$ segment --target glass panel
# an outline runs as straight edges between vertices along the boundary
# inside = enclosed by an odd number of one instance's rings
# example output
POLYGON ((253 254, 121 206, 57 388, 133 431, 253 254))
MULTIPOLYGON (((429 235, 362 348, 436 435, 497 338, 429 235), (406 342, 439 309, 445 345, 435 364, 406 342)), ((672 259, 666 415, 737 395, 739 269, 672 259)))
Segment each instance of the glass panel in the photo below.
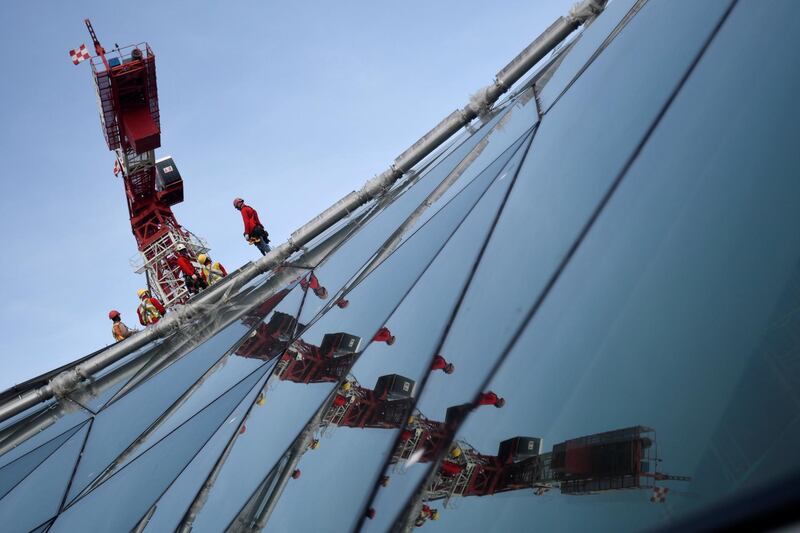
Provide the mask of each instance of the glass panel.
MULTIPOLYGON (((491 129, 502 117, 502 113, 495 117, 442 161, 414 186, 409 189, 353 235, 314 272, 327 290, 328 297, 333 297, 342 286, 377 249, 398 226, 435 188, 491 129)), ((304 304, 300 321, 307 324, 322 308, 329 298, 308 298, 304 304)))
MULTIPOLYGON (((332 309, 306 330, 282 358, 276 373, 270 381, 270 389, 265 399, 265 407, 254 412, 248 425, 248 438, 239 438, 209 497, 208 502, 196 522, 195 529, 218 530, 226 527, 243 500, 254 490, 333 389, 335 383, 346 373, 361 345, 369 343, 393 309, 483 193, 513 153, 513 148, 496 161, 399 248, 347 296, 348 306, 332 309), (343 349, 348 340, 352 341, 349 350, 343 349), (220 509, 232 510, 228 515, 220 509), (372 297, 379 292, 381 298, 372 297), (275 428, 282 428, 277 434, 275 428)), ((309 283, 307 301, 318 288, 309 283)))
POLYGON ((49 527, 52 523, 52 521, 48 521, 48 522, 39 527, 32 531, 30 532, 33 533, 44 533, 49 527))
MULTIPOLYGON (((624 165, 728 6, 729 2, 680 3, 648 3, 564 96, 540 123, 531 147, 464 300, 440 353, 447 359, 456 358, 465 361, 440 387, 428 387, 420 394, 419 409, 436 420, 451 407, 473 400, 481 390, 484 379, 565 254, 624 165), (631 85, 632 79, 643 80, 631 85)), ((398 507, 406 500, 401 495, 392 495, 398 507)), ((497 411, 483 406, 483 411, 497 411)))
POLYGON ((472 399, 511 336, 520 326, 527 311, 544 288, 612 182, 648 128, 673 88, 723 13, 728 2, 706 2, 648 3, 578 81, 541 123, 463 302, 463 311, 454 321, 441 351, 445 358, 466 361, 448 381, 449 386, 427 390, 420 397, 420 409, 426 413, 441 413, 449 407, 472 399), (646 81, 647 87, 629 82, 633 78, 646 81))
POLYGON ((14 461, 0 468, 0 498, 12 489, 21 480, 25 477, 47 458, 51 454, 77 431, 80 427, 76 427, 43 444, 37 448, 20 457, 14 461))
POLYGON ((245 422, 250 410, 254 407, 254 397, 261 392, 257 386, 249 394, 247 398, 239 404, 231 415, 192 461, 157 502, 155 511, 149 519, 144 531, 149 532, 175 531, 209 475, 216 462, 224 451, 230 440, 240 431, 245 435, 247 430, 246 423, 242 431, 241 424, 245 422))
POLYGON ((0 500, 0 523, 5 531, 14 532, 27 532, 43 523, 57 513, 61 504, 76 462, 84 442, 89 426, 85 425, 12 490, 0 500))
POLYGON ((59 403, 27 420, 21 421, 13 427, 8 429, 8 433, 0 442, 0 451, 10 447, 10 449, 0 456, 0 466, 4 466, 48 441, 85 421, 89 418, 89 413, 69 401, 59 403))
POLYGON ((640 0, 612 0, 607 6, 601 15, 597 17, 593 23, 584 29, 579 37, 568 51, 544 86, 537 85, 537 92, 541 107, 545 114, 559 97, 588 64, 592 56, 626 16, 629 11, 640 0))
POLYGON ((130 445, 178 399, 184 392, 201 378, 207 370, 227 352, 237 339, 242 337, 249 327, 237 321, 176 361, 123 397, 108 406, 96 417, 70 491, 69 500, 73 498, 108 467, 114 459, 130 445))
POLYGON ((800 85, 800 75, 786 76, 786 55, 762 53, 766 50, 796 50, 799 36, 792 28, 800 6, 792 1, 770 3, 742 2, 735 7, 587 237, 487 388, 502 394, 508 400, 503 409, 477 408, 458 432, 465 459, 450 462, 468 464, 472 455, 466 443, 485 456, 507 459, 493 474, 495 495, 479 498, 480 491, 466 491, 446 508, 433 489, 451 486, 453 476, 441 470, 425 495, 441 512, 441 524, 451 530, 483 526, 500 531, 516 530, 533 521, 542 529, 628 531, 672 526, 675 519, 731 497, 766 488, 800 468, 794 453, 800 443, 800 343, 798 339, 800 295, 799 158, 796 146, 800 109, 794 104, 800 85), (516 436, 543 437, 542 454, 532 454, 501 442, 516 436), (742 107, 740 90, 745 79, 764 105, 742 107), (715 139, 712 150, 704 139, 715 139), (749 75, 757 67, 757 80, 749 75))
MULTIPOLYGON (((153 504, 215 433, 222 424, 229 422, 233 412, 250 392, 256 392, 264 375, 264 368, 245 379, 213 403, 205 408, 157 444, 99 486, 75 502, 60 515, 50 531, 130 531, 153 504)), ((230 424, 229 429, 235 432, 235 424, 230 424)))
MULTIPOLYGON (((344 531, 352 529, 393 446, 398 432, 396 426, 407 418, 410 404, 402 399, 396 401, 376 400, 373 395, 381 376, 396 374, 420 383, 430 366, 431 355, 440 339, 458 297, 463 290, 478 253, 487 236, 527 146, 526 140, 511 160, 386 323, 397 342, 390 346, 383 342, 372 342, 355 364, 349 378, 354 385, 348 393, 357 399, 339 412, 331 406, 319 431, 319 446, 305 454, 297 467, 302 470, 302 476, 288 484, 269 521, 269 528, 277 530, 319 530, 337 523, 344 531), (321 506, 318 513, 295 513, 305 501, 319 501, 321 506), (383 412, 391 412, 395 418, 391 421, 384 418, 383 412), (400 413, 387 407, 400 406, 400 413)), ((392 486, 402 486, 412 480, 414 472, 409 475, 392 476, 392 486)), ((398 463, 397 472, 405 471, 398 463)))

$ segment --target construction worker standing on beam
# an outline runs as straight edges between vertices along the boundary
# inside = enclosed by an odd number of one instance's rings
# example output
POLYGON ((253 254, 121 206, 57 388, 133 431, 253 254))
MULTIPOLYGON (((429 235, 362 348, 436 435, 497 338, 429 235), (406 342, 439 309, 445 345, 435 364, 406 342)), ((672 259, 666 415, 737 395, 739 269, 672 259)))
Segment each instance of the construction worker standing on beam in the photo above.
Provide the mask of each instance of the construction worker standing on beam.
POLYGON ((201 274, 203 279, 207 284, 209 286, 213 285, 227 276, 227 272, 223 266, 218 262, 212 262, 211 258, 206 254, 198 254, 198 261, 201 265, 201 274))
POLYGON ((241 212, 244 224, 244 238, 251 244, 255 244, 263 255, 266 255, 271 249, 269 245, 269 237, 268 233, 264 228, 260 221, 257 213, 252 207, 245 205, 244 200, 240 198, 236 198, 233 202, 234 207, 241 212))
POLYGON ((138 293, 140 300, 140 304, 137 310, 140 323, 144 326, 157 323, 165 314, 166 310, 160 301, 153 297, 151 297, 149 291, 146 289, 139 289, 138 293))

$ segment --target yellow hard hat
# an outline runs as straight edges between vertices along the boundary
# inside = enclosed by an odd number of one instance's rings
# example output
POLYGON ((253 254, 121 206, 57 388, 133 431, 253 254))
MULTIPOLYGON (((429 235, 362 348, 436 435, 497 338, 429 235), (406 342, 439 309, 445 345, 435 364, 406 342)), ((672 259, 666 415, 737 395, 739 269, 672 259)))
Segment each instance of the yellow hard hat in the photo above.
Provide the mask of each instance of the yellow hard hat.
POLYGON ((451 457, 456 458, 460 457, 462 454, 462 450, 458 447, 454 447, 450 452, 451 457))
POLYGON ((342 391, 346 392, 350 390, 351 388, 351 384, 350 382, 346 382, 341 386, 342 391))
POLYGON ((310 446, 311 449, 316 449, 318 448, 320 444, 318 439, 313 439, 310 446))
POLYGON ((439 512, 437 509, 434 509, 431 514, 430 517, 431 520, 439 520, 440 517, 439 512))
POLYGON ((263 392, 261 393, 260 393, 256 401, 257 405, 262 406, 265 404, 265 396, 263 392))
POLYGON ((208 258, 206 254, 200 253, 197 257, 198 262, 202 264, 204 264, 208 258))
POLYGON ((143 295, 148 294, 148 290, 146 289, 139 289, 137 292, 137 293, 140 299, 143 295))
POLYGON ((416 420, 414 416, 412 414, 408 419, 407 424, 410 425, 414 423, 415 423, 416 420))

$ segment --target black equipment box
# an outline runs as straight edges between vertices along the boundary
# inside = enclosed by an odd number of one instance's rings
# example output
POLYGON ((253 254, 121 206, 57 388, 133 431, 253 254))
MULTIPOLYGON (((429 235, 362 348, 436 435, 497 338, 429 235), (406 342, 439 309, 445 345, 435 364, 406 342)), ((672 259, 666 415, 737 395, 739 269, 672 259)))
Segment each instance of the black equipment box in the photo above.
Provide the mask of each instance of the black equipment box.
POLYGON ((501 442, 499 445, 498 457, 505 462, 509 461, 514 462, 538 455, 541 453, 542 438, 526 437, 515 437, 501 442))
POLYGON ((331 354, 333 358, 357 352, 361 342, 361 337, 342 332, 337 333, 329 333, 324 336, 320 347, 323 354, 331 354))
POLYGON ((392 374, 379 377, 375 387, 375 394, 379 397, 386 395, 387 399, 394 400, 412 397, 415 383, 413 380, 397 374, 392 374))

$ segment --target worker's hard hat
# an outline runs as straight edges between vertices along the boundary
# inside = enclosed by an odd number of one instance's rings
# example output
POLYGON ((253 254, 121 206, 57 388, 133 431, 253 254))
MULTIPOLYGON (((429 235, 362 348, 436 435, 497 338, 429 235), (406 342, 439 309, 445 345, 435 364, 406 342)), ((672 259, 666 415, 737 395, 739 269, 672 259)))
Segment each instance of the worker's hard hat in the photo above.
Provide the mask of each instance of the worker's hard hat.
POLYGON ((412 414, 408 419, 407 422, 408 425, 415 423, 416 419, 412 414))
POLYGON ((256 401, 257 405, 262 406, 265 404, 265 396, 263 392, 259 394, 256 401))
POLYGON ((431 512, 430 519, 433 520, 439 520, 440 516, 439 511, 436 509, 435 509, 431 512))
POLYGON ((186 250, 186 248, 184 244, 179 244, 176 246, 176 250, 178 251, 182 251, 186 250))
POLYGON ((319 448, 320 443, 318 439, 313 439, 310 445, 311 450, 312 449, 316 449, 319 448))
POLYGON ((206 254, 200 253, 197 257, 198 262, 202 264, 203 264, 206 262, 208 258, 206 254))
POLYGON ((346 392, 350 390, 352 386, 350 382, 346 382, 341 386, 342 391, 346 392))
POLYGON ((233 201, 233 206, 238 209, 239 208, 241 208, 244 203, 244 200, 241 198, 235 198, 233 201))
POLYGON ((300 469, 296 469, 292 472, 291 476, 293 479, 297 479, 300 478, 301 474, 301 470, 300 469))
POLYGON ((119 311, 115 310, 111 310, 108 314, 109 319, 113 319, 119 317, 120 315, 119 311))
POLYGON ((454 458, 459 458, 462 454, 462 450, 458 447, 454 447, 450 452, 450 456, 454 458))
POLYGON ((137 292, 139 298, 143 297, 143 296, 148 294, 148 290, 146 289, 139 289, 137 292))

